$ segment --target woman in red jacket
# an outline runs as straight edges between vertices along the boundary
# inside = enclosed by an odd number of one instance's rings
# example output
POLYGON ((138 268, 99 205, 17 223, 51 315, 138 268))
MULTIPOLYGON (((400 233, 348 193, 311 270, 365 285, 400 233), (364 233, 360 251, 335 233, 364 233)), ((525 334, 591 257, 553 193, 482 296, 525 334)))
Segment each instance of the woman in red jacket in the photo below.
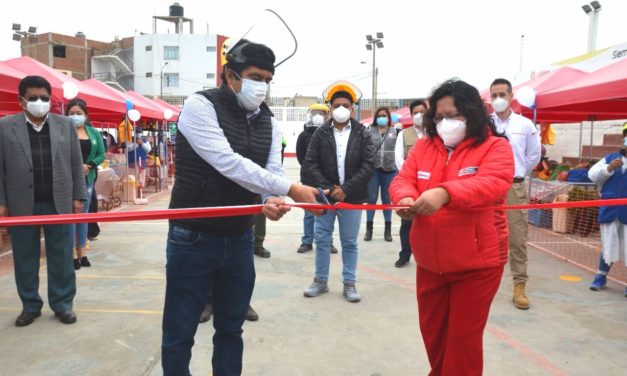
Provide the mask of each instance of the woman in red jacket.
POLYGON ((423 120, 428 137, 418 140, 389 189, 393 202, 411 207, 397 211, 402 218, 413 220, 410 236, 411 245, 417 265, 417 292, 420 328, 432 370, 430 375, 481 375, 483 367, 482 339, 491 303, 499 286, 508 251, 508 233, 505 210, 494 208, 504 204, 507 191, 512 184, 514 165, 512 151, 507 139, 498 134, 488 115, 476 88, 460 80, 452 79, 435 89, 430 99, 430 107, 423 120))

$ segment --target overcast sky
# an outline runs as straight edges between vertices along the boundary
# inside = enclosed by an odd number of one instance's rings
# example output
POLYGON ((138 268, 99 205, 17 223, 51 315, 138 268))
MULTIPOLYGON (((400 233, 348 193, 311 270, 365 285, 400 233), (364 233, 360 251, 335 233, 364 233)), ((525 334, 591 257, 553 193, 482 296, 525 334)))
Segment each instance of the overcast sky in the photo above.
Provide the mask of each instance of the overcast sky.
MULTIPOLYGON (((454 76, 462 78, 480 89, 487 87, 493 78, 502 76, 518 82, 529 76, 529 72, 586 52, 588 27, 588 17, 581 8, 585 0, 482 0, 380 1, 375 3, 363 1, 279 1, 237 0, 227 1, 181 0, 186 17, 194 18, 196 33, 210 32, 229 36, 236 35, 249 28, 264 8, 271 8, 278 12, 293 29, 299 44, 297 55, 277 69, 271 95, 319 95, 330 82, 339 79, 350 79, 363 91, 366 98, 371 96, 372 53, 365 48, 365 34, 384 33, 384 48, 377 51, 377 64, 379 68, 378 97, 394 98, 426 96, 437 83, 454 76), (524 34, 523 63, 525 74, 519 75, 520 37, 524 34)), ((64 0, 46 1, 4 1, 0 19, 0 30, 4 30, 0 43, 0 61, 20 55, 19 43, 11 40, 11 23, 20 23, 22 27, 37 26, 39 32, 54 32, 73 35, 78 31, 84 32, 89 39, 111 41, 116 35, 122 38, 141 32, 152 32, 152 15, 167 15, 172 1, 157 0, 149 1, 114 0, 77 2, 64 0)), ((597 43, 598 49, 627 41, 627 0, 602 0, 597 43)), ((289 46, 286 34, 261 36, 264 27, 257 27, 255 40, 277 48, 277 55, 285 54, 289 46)), ((267 28, 276 31, 276 24, 267 28)))

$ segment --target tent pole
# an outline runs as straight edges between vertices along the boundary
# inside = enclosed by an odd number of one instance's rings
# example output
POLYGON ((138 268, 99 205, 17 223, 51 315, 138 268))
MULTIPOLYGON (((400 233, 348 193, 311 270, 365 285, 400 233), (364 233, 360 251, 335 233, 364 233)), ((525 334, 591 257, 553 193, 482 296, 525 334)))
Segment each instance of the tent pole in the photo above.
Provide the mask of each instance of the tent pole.
POLYGON ((594 120, 594 116, 591 117, 590 130, 590 139, 589 156, 589 160, 593 159, 592 158, 593 140, 594 131, 593 130, 594 120))
POLYGON ((580 129, 579 140, 578 159, 578 163, 581 163, 582 156, 582 152, 583 132, 583 122, 584 121, 580 122, 580 129))

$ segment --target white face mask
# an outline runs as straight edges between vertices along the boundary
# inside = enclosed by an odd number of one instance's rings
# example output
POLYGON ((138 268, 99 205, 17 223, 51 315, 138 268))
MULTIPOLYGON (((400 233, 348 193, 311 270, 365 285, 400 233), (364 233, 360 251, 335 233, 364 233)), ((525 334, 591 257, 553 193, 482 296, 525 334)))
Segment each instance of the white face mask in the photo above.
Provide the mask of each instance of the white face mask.
POLYGON ((412 118, 414 126, 419 127, 421 127, 423 123, 423 117, 422 113, 416 113, 412 118))
POLYGON ((506 99, 499 97, 493 100, 492 101, 492 106, 494 109, 496 113, 502 113, 506 111, 509 106, 509 102, 506 99))
POLYGON ((316 114, 311 117, 311 122, 315 127, 319 127, 324 124, 325 120, 323 116, 319 114, 316 114))
POLYGON ((333 111, 333 118, 337 123, 342 124, 346 123, 350 118, 351 111, 346 108, 342 106, 340 106, 333 111))
POLYGON ((42 118, 46 116, 49 112, 50 110, 50 102, 44 102, 40 99, 36 100, 38 101, 32 102, 27 102, 26 108, 28 112, 32 115, 37 118, 42 118))
POLYGON ((463 141, 466 136, 466 122, 464 121, 444 118, 444 119, 437 123, 436 128, 438 134, 446 147, 455 148, 459 143, 463 141))
POLYGON ((242 107, 248 111, 256 111, 265 99, 267 94, 268 88, 268 84, 264 82, 261 82, 248 79, 242 79, 242 84, 241 91, 235 94, 239 103, 242 107))
POLYGON ((73 115, 69 115, 70 118, 75 127, 78 128, 84 125, 86 120, 86 119, 85 115, 80 115, 77 114, 73 115))

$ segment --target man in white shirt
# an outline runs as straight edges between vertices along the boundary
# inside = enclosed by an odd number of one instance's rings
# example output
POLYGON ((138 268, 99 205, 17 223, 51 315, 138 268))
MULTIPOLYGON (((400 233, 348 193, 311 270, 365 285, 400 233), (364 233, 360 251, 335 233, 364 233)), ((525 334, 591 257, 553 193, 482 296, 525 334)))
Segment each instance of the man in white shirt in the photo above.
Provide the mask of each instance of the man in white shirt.
MULTIPOLYGON (((319 190, 291 182, 284 177, 281 161, 281 132, 265 100, 269 84, 273 78, 275 55, 268 47, 242 39, 227 52, 221 87, 196 93, 187 99, 178 121, 176 170, 175 181, 171 197, 170 208, 213 207, 256 204, 260 201, 265 203, 262 214, 271 220, 279 220, 289 209, 281 196, 288 196, 298 202, 315 203, 319 190)), ((162 361, 164 375, 188 375, 194 337, 208 294, 212 291, 214 325, 212 369, 215 375, 241 375, 243 349, 242 328, 249 306, 255 281, 253 254, 253 230, 254 216, 232 217, 181 219, 170 220, 166 257, 166 291, 163 320, 162 361)))
MULTIPOLYGON (((507 195, 507 205, 527 204, 527 191, 525 183, 525 178, 540 161, 541 153, 541 145, 539 132, 534 124, 528 119, 513 112, 509 105, 513 98, 512 85, 508 80, 500 78, 493 81, 490 87, 492 105, 495 111, 492 115, 492 119, 498 131, 505 134, 509 140, 513 150, 515 165, 515 173, 513 177, 513 184, 507 195)), ((509 230, 510 268, 514 282, 513 302, 516 308, 526 310, 530 307, 526 291, 526 283, 528 279, 527 268, 528 261, 526 244, 528 235, 528 227, 527 212, 520 210, 507 210, 509 230)))
MULTIPOLYGON (((312 136, 303 167, 307 174, 303 176, 303 183, 315 187, 330 191, 330 201, 343 202, 353 204, 363 204, 369 200, 368 186, 375 164, 375 152, 369 130, 351 116, 355 104, 361 96, 357 88, 347 82, 341 81, 330 86, 324 95, 325 101, 329 102, 332 113, 332 119, 324 123, 312 136)), ((355 286, 358 257, 358 246, 357 242, 362 214, 360 210, 329 210, 327 213, 315 219, 314 240, 316 244, 315 273, 314 281, 304 292, 305 297, 315 297, 328 292, 328 283, 330 263, 331 242, 336 216, 338 221, 342 248, 343 275, 343 297, 350 302, 360 302, 360 296, 355 286)))
MULTIPOLYGON (((406 159, 411 149, 415 144, 417 140, 425 136, 422 123, 423 114, 427 111, 427 103, 423 100, 417 100, 410 103, 410 112, 412 116, 413 123, 413 127, 405 129, 398 134, 395 149, 395 162, 398 170, 401 170, 405 159, 406 159)), ((412 252, 409 240, 409 234, 411 227, 412 221, 408 220, 402 219, 399 234, 401 241, 401 250, 399 253, 399 258, 395 263, 395 267, 402 267, 408 264, 411 256, 412 252)))

